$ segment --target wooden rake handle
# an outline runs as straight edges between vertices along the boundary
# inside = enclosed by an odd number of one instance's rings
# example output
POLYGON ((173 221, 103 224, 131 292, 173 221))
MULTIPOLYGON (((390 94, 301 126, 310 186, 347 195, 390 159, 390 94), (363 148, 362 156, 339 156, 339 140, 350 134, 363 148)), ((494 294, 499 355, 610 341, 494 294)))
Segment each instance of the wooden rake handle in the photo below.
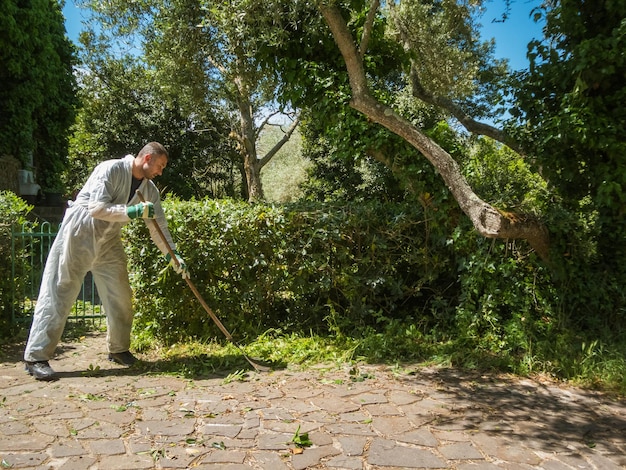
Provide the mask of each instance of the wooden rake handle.
MULTIPOLYGON (((190 278, 186 277, 185 280, 202 306, 214 322, 226 337, 230 341, 235 344, 232 336, 216 315, 205 301, 190 278)), ((179 266, 179 263, 173 250, 160 227, 155 219, 149 219, 153 224, 153 225, 163 242, 167 247, 168 252, 172 260, 179 266)), ((147 202, 141 193, 138 189, 136 192, 141 202, 147 202)))

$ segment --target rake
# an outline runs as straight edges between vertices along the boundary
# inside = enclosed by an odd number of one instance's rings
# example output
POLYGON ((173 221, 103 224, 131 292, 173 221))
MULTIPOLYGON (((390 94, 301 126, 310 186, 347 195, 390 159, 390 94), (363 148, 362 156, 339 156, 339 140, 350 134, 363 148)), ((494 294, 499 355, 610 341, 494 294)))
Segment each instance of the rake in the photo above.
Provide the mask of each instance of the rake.
MULTIPOLYGON (((206 302, 194 284, 188 276, 185 280, 192 291, 204 309, 208 314, 216 325, 230 342, 239 350, 242 355, 255 370, 259 372, 266 372, 270 370, 270 367, 261 364, 258 360, 254 360, 248 357, 240 345, 236 343, 230 333, 206 302)), ((174 252, 167 240, 163 232, 155 219, 149 219, 153 225, 162 240, 167 247, 169 254, 174 263, 179 264, 174 252)), ((136 192, 141 202, 146 202, 141 192, 138 189, 136 192)))

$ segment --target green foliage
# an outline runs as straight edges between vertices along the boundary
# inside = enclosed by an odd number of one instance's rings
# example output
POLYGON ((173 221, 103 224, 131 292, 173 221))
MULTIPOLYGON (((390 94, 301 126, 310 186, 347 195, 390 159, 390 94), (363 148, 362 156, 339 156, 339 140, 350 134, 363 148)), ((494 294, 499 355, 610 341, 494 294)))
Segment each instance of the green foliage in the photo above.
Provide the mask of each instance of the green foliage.
MULTIPOLYGON (((344 61, 313 2, 242 1, 212 2, 98 2, 102 8, 121 8, 124 13, 115 24, 123 32, 140 28, 150 46, 146 61, 169 79, 154 80, 153 69, 132 66, 124 76, 126 61, 101 69, 103 83, 116 88, 130 112, 115 109, 120 122, 133 125, 106 128, 98 119, 117 104, 112 100, 94 108, 90 126, 76 136, 88 156, 91 143, 83 137, 103 128, 102 148, 132 135, 122 152, 147 133, 162 133, 175 144, 181 130, 210 128, 210 103, 228 102, 232 111, 242 70, 251 71, 250 81, 267 79, 252 97, 255 105, 279 90, 273 101, 307 107, 303 129, 306 156, 315 164, 305 190, 308 198, 328 204, 301 203, 282 207, 200 199, 185 203, 171 197, 166 204, 170 226, 200 290, 238 340, 267 332, 264 356, 291 348, 289 357, 304 361, 322 358, 328 342, 316 349, 311 338, 318 332, 351 355, 371 360, 444 358, 451 363, 476 366, 490 364, 520 372, 546 371, 566 377, 619 370, 619 353, 611 342, 624 331, 624 245, 623 116, 623 7, 617 2, 558 1, 548 23, 549 41, 531 47, 533 62, 513 114, 526 113, 524 140, 530 156, 526 161, 486 139, 461 138, 444 122, 446 115, 416 102, 408 85, 408 58, 424 59, 416 83, 478 115, 488 115, 503 103, 501 64, 489 65, 489 47, 474 42, 469 12, 459 2, 437 3, 438 11, 421 2, 406 2, 407 10, 380 9, 363 61, 374 96, 422 129, 462 164, 463 172, 478 194, 503 210, 540 214, 551 227, 556 261, 552 278, 524 243, 486 240, 475 235, 434 170, 414 149, 349 108, 350 95, 344 61), (238 56, 243 68, 217 75, 215 57, 221 65, 238 56), (530 163, 548 178, 548 186, 529 170, 530 163), (400 45, 394 33, 404 28, 410 33, 400 45), (249 52, 239 56, 238 41, 249 52), (160 15, 147 18, 153 5, 160 15), (172 124, 162 116, 175 116, 172 124)), ((202 341, 222 337, 186 286, 166 265, 139 221, 126 228, 138 317, 135 326, 142 342, 154 337, 168 343, 195 338, 202 341)), ((338 3, 356 39, 363 31, 368 1, 338 3)), ((185 185, 198 167, 191 164, 174 171, 166 186, 185 185)), ((227 153, 227 144, 203 154, 200 139, 184 145, 200 160, 227 153)), ((207 195, 195 186, 171 191, 179 195, 207 195)), ((226 135, 224 121, 217 125, 215 136, 226 135)))
POLYGON ((552 235, 557 276, 567 300, 566 307, 573 321, 581 328, 597 328, 602 325, 623 331, 625 304, 621 287, 626 281, 626 222, 624 218, 626 177, 623 169, 626 164, 626 109, 621 105, 626 96, 626 62, 623 51, 626 46, 626 4, 622 2, 591 2, 579 0, 568 0, 555 3, 553 8, 546 10, 546 39, 531 44, 529 50, 531 67, 517 93, 517 114, 527 121, 524 136, 537 166, 550 183, 551 204, 547 219, 552 235))
MULTIPOLYGON (((618 373, 625 365, 619 354, 619 338, 605 321, 583 331, 576 322, 576 314, 568 309, 569 293, 524 243, 484 239, 462 223, 451 232, 444 201, 431 197, 428 205, 391 203, 331 204, 251 205, 230 200, 196 200, 185 202, 170 197, 164 203, 170 228, 198 289, 236 340, 249 345, 245 351, 252 356, 301 364, 317 361, 426 361, 477 368, 492 367, 521 374, 544 373, 591 383, 602 381, 601 374, 610 374, 612 386, 621 387, 618 373)), ((166 345, 197 341, 213 345, 225 340, 185 283, 172 270, 150 242, 143 222, 134 222, 125 227, 135 300, 135 342, 143 348, 155 341, 166 345)), ((229 351, 239 358, 208 353, 215 360, 185 361, 186 375, 195 375, 201 368, 240 367, 245 364, 233 347, 229 351)), ((492 149, 493 164, 510 161, 510 154, 492 149)), ((602 319, 602 305, 588 305, 589 314, 602 319)), ((587 289, 597 289, 595 281, 585 280, 587 289)))
POLYGON ((13 292, 21 292, 21 286, 28 280, 29 267, 21 252, 20 247, 16 247, 14 265, 16 271, 12 273, 12 252, 11 233, 14 226, 18 226, 26 221, 26 216, 33 207, 28 205, 20 198, 10 191, 0 191, 0 337, 11 335, 12 329, 12 308, 13 292))
POLYGON ((626 62, 622 54, 626 39, 626 26, 622 20, 626 14, 626 6, 619 2, 603 2, 595 3, 572 0, 563 2, 547 13, 547 37, 545 41, 531 43, 531 68, 518 92, 519 104, 528 120, 532 139, 542 170, 560 192, 568 207, 589 194, 600 208, 619 210, 623 203, 620 188, 623 184, 621 168, 625 152, 624 136, 625 130, 620 124, 626 115, 623 107, 616 105, 624 99, 626 87, 622 78, 626 70, 626 62))
MULTIPOLYGON (((267 330, 331 333, 337 338, 363 337, 354 354, 383 359, 390 349, 405 359, 422 357, 431 347, 419 348, 420 341, 427 337, 459 343, 478 352, 515 357, 524 355, 536 342, 544 341, 556 329, 563 327, 559 309, 560 299, 548 273, 522 245, 488 241, 461 227, 448 237, 446 224, 437 220, 446 217, 431 204, 428 221, 420 206, 409 204, 314 205, 302 203, 281 207, 259 204, 252 206, 227 200, 183 202, 169 198, 165 203, 171 230, 203 295, 236 338, 252 338, 267 330)), ((136 241, 129 248, 136 299, 136 332, 157 338, 166 343, 195 339, 222 338, 186 285, 173 273, 153 247, 145 244, 146 231, 142 224, 131 224, 126 228, 127 239, 136 241)))
MULTIPOLYGON (((452 282, 442 265, 441 257, 431 256, 428 244, 424 244, 428 227, 422 220, 419 207, 412 205, 318 206, 298 205, 281 208, 262 204, 251 206, 231 201, 193 201, 186 203, 170 199, 166 203, 170 228, 203 294, 232 333, 239 337, 254 336, 268 328, 326 331, 330 328, 340 333, 355 331, 362 326, 376 323, 379 316, 401 317, 414 309, 422 309, 432 294, 452 282)), ((128 240, 141 240, 141 245, 133 245, 129 253, 134 271, 138 331, 146 331, 167 341, 177 341, 182 337, 208 338, 218 334, 203 310, 183 283, 166 266, 161 256, 145 244, 142 224, 130 224, 127 230, 128 240)))
POLYGON ((458 253, 457 261, 460 283, 460 294, 455 318, 460 336, 456 340, 461 343, 467 342, 471 349, 486 351, 495 355, 522 355, 531 350, 534 343, 551 336, 555 328, 559 328, 558 301, 559 295, 552 284, 549 270, 525 256, 522 248, 513 244, 492 242, 481 238, 463 236, 458 232, 449 241, 458 253))
POLYGON ((462 148, 463 154, 459 159, 463 165, 463 173, 476 193, 499 209, 526 214, 545 214, 548 210, 550 196, 546 182, 537 174, 532 172, 524 158, 503 145, 499 144, 488 138, 476 138, 462 148))
MULTIPOLYGON (((277 104, 276 89, 279 78, 272 68, 261 66, 256 50, 266 46, 264 40, 273 34, 280 34, 275 26, 267 31, 264 26, 271 25, 276 16, 264 3, 241 0, 225 2, 186 1, 173 3, 159 0, 142 2, 84 0, 94 12, 98 27, 82 35, 81 42, 86 46, 85 63, 90 70, 84 77, 88 83, 94 76, 103 82, 97 85, 89 102, 107 101, 105 109, 114 108, 114 132, 130 127, 131 133, 113 132, 109 141, 134 139, 137 148, 136 129, 167 146, 175 157, 171 162, 176 171, 162 183, 177 196, 188 198, 194 196, 263 198, 260 170, 272 157, 273 152, 267 152, 263 160, 255 147, 267 117, 293 109, 285 103, 277 104), (131 57, 135 63, 142 62, 139 73, 126 69, 131 57), (121 71, 106 69, 122 55, 121 71), (126 52, 129 42, 133 49, 140 47, 140 54, 126 52)), ((112 120, 108 114, 91 112, 94 116, 95 129, 100 132, 99 122, 112 120)))
POLYGON ((291 442, 295 444, 296 447, 302 448, 309 447, 313 445, 313 443, 310 439, 308 433, 300 433, 300 425, 299 425, 291 440, 291 442))
POLYGON ((444 96, 456 100, 471 115, 476 117, 493 116, 503 111, 494 106, 494 102, 500 101, 504 92, 502 79, 507 75, 504 62, 493 59, 493 44, 480 42, 479 26, 476 22, 481 6, 479 2, 424 2, 420 0, 402 1, 398 6, 389 9, 388 37, 401 37, 407 55, 414 60, 411 80, 414 84, 437 96, 444 96))
POLYGON ((64 21, 59 2, 50 0, 35 0, 28 2, 6 0, 0 6, 0 106, 0 154, 12 154, 26 164, 32 155, 37 172, 38 180, 44 189, 58 189, 60 182, 57 176, 59 171, 63 169, 67 152, 67 132, 73 120, 77 102, 75 94, 75 80, 71 69, 75 61, 73 46, 65 35, 64 21))
POLYGON ((167 191, 182 197, 209 195, 215 197, 236 196, 240 178, 237 162, 237 155, 228 140, 228 125, 223 114, 218 112, 210 114, 207 120, 202 119, 202 113, 192 110, 185 105, 183 98, 165 85, 162 77, 150 70, 139 61, 131 58, 102 60, 97 54, 95 46, 91 45, 94 49, 89 57, 90 73, 83 77, 80 95, 83 105, 73 130, 70 151, 70 164, 63 177, 72 192, 81 188, 90 172, 98 162, 111 158, 119 158, 129 153, 136 154, 148 141, 156 140, 165 145, 171 155, 167 170, 159 179, 159 185, 167 191))
POLYGON ((414 196, 426 191, 427 186, 431 193, 435 191, 434 187, 441 187, 442 183, 426 160, 405 142, 385 129, 372 123, 355 111, 348 108, 338 108, 336 104, 329 104, 324 113, 330 116, 322 120, 316 119, 313 113, 307 116, 302 125, 303 143, 303 155, 313 163, 308 170, 308 177, 301 185, 306 199, 314 201, 365 201, 370 200, 393 201, 404 201, 408 192, 414 196))

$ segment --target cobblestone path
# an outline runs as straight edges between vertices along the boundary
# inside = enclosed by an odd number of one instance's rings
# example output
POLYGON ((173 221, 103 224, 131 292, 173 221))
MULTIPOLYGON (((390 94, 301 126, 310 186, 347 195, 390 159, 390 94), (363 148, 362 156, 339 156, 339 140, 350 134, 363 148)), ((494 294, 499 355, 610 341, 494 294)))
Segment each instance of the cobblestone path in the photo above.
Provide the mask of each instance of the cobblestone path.
POLYGON ((598 393, 549 383, 503 376, 477 375, 446 369, 410 367, 400 370, 378 365, 314 367, 305 371, 285 369, 266 373, 249 372, 239 380, 229 381, 220 375, 193 380, 147 374, 108 363, 104 334, 61 345, 59 354, 51 364, 62 378, 54 382, 38 382, 25 373, 19 351, 4 351, 0 357, 0 468, 86 470, 188 469, 409 469, 413 468, 475 470, 506 469, 626 469, 626 403, 598 393))

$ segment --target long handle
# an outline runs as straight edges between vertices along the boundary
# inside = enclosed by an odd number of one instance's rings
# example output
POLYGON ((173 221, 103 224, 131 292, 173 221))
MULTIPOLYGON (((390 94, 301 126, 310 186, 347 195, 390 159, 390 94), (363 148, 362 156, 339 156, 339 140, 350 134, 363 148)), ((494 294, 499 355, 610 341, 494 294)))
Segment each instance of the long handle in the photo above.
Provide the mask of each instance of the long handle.
MULTIPOLYGON (((240 346, 234 341, 232 336, 212 310, 205 301, 191 280, 187 277, 185 280, 198 300, 210 317, 230 342, 236 347, 237 347, 243 356, 250 364, 253 368, 259 372, 266 372, 270 370, 270 367, 262 365, 248 357, 240 346)), ((174 251, 167 240, 156 220, 150 219, 161 239, 166 246, 171 258, 178 266, 180 265, 175 255, 174 251)), ((141 192, 138 189, 136 192, 141 202, 146 202, 141 192)))
MULTIPOLYGON (((191 280, 187 277, 185 280, 202 306, 229 341, 234 342, 232 336, 212 310, 205 301, 191 280)), ((166 238, 162 230, 155 219, 149 219, 153 224, 162 241, 167 247, 168 252, 172 260, 178 265, 180 265, 173 250, 166 238)), ((141 193, 138 189, 136 192, 141 202, 147 202, 141 193)))
MULTIPOLYGON (((237 347, 245 359, 252 365, 254 369, 260 372, 265 372, 270 370, 270 367, 262 365, 248 357, 240 346, 234 341, 232 336, 212 310, 205 301, 191 280, 187 277, 185 280, 202 306, 214 322, 230 342, 237 347)), ((166 246, 171 258, 178 266, 180 265, 175 255, 174 251, 167 240, 163 232, 155 219, 150 219, 161 239, 166 246)), ((141 192, 138 189, 136 192, 141 202, 146 202, 141 192)))

